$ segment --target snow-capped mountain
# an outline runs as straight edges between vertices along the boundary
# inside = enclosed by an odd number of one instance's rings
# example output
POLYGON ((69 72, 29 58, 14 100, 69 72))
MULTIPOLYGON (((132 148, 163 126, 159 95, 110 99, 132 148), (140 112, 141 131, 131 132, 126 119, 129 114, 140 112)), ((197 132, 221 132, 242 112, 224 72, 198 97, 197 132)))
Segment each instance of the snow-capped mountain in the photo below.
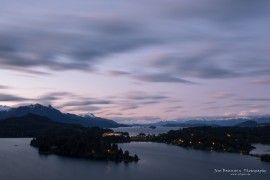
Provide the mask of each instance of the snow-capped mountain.
POLYGON ((10 111, 12 108, 8 106, 4 106, 0 105, 0 111, 10 111))
POLYGON ((0 111, 0 120, 3 120, 12 117, 20 117, 29 114, 35 114, 37 115, 46 117, 53 121, 70 124, 79 124, 88 127, 93 127, 93 126, 110 128, 124 126, 120 124, 119 124, 114 121, 94 116, 94 115, 90 113, 83 117, 74 114, 64 113, 55 108, 50 105, 48 106, 44 106, 40 104, 33 104, 26 106, 22 106, 15 108, 9 108, 5 106, 1 106, 3 110, 4 111, 0 111))
POLYGON ((83 117, 87 117, 94 118, 97 117, 92 113, 89 112, 85 114, 80 115, 83 117))

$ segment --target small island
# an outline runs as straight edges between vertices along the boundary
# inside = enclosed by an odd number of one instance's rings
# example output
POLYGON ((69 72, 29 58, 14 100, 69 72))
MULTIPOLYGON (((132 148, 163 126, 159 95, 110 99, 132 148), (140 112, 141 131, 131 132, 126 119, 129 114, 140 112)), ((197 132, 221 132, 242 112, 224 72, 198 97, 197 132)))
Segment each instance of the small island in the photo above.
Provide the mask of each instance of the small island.
POLYGON ((150 129, 156 129, 156 126, 149 126, 150 129))

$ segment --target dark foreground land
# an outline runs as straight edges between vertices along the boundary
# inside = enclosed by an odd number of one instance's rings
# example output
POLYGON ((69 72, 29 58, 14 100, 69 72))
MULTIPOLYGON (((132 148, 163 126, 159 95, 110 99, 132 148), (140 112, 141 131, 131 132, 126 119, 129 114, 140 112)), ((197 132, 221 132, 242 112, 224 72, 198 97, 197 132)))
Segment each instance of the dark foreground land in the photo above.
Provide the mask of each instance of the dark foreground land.
MULTIPOLYGON (((217 151, 239 153, 248 155, 250 151, 255 148, 250 144, 257 143, 266 144, 270 144, 270 126, 256 127, 212 127, 204 126, 200 127, 185 128, 178 130, 170 131, 167 133, 161 134, 157 136, 151 135, 139 134, 138 136, 132 137, 132 141, 148 141, 164 143, 172 144, 184 147, 212 151, 217 151)), ((269 155, 258 155, 262 161, 269 161, 270 157, 269 155)))

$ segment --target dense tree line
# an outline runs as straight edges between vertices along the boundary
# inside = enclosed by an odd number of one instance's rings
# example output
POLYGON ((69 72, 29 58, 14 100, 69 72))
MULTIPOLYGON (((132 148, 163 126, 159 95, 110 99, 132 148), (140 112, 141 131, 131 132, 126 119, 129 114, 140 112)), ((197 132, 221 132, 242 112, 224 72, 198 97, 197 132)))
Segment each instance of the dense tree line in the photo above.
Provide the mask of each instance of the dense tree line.
POLYGON ((236 152, 246 154, 248 154, 253 148, 251 144, 254 143, 270 144, 270 126, 266 126, 262 127, 199 127, 185 128, 180 130, 170 131, 168 133, 162 134, 151 139, 151 141, 170 143, 175 144, 186 147, 192 147, 198 149, 210 150, 232 152, 236 152))
POLYGON ((270 155, 268 154, 264 154, 260 156, 261 161, 263 161, 270 162, 270 155))

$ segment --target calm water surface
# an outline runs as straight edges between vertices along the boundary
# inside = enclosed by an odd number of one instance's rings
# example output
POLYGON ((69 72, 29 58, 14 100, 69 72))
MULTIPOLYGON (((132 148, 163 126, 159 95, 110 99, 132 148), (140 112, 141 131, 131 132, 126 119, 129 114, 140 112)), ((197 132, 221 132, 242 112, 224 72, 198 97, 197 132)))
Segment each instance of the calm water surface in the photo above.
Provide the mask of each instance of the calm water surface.
POLYGON ((262 144, 252 144, 253 147, 254 145, 255 149, 254 149, 249 153, 252 154, 270 154, 270 145, 262 144))
POLYGON ((133 143, 119 144, 123 149, 128 149, 131 154, 137 153, 141 160, 137 163, 131 163, 127 164, 123 163, 104 162, 56 156, 55 155, 45 156, 39 155, 36 149, 28 145, 31 139, 0 139, 0 179, 3 180, 153 180, 193 180, 226 179, 230 180, 235 179, 243 179, 270 180, 270 164, 262 162, 255 157, 245 156, 237 154, 220 153, 210 152, 188 149, 170 145, 155 143, 135 142, 133 143), (252 174, 249 176, 233 176, 228 173, 214 173, 214 169, 233 169, 242 170, 246 168, 251 169, 263 169, 268 172, 261 174, 252 174))

